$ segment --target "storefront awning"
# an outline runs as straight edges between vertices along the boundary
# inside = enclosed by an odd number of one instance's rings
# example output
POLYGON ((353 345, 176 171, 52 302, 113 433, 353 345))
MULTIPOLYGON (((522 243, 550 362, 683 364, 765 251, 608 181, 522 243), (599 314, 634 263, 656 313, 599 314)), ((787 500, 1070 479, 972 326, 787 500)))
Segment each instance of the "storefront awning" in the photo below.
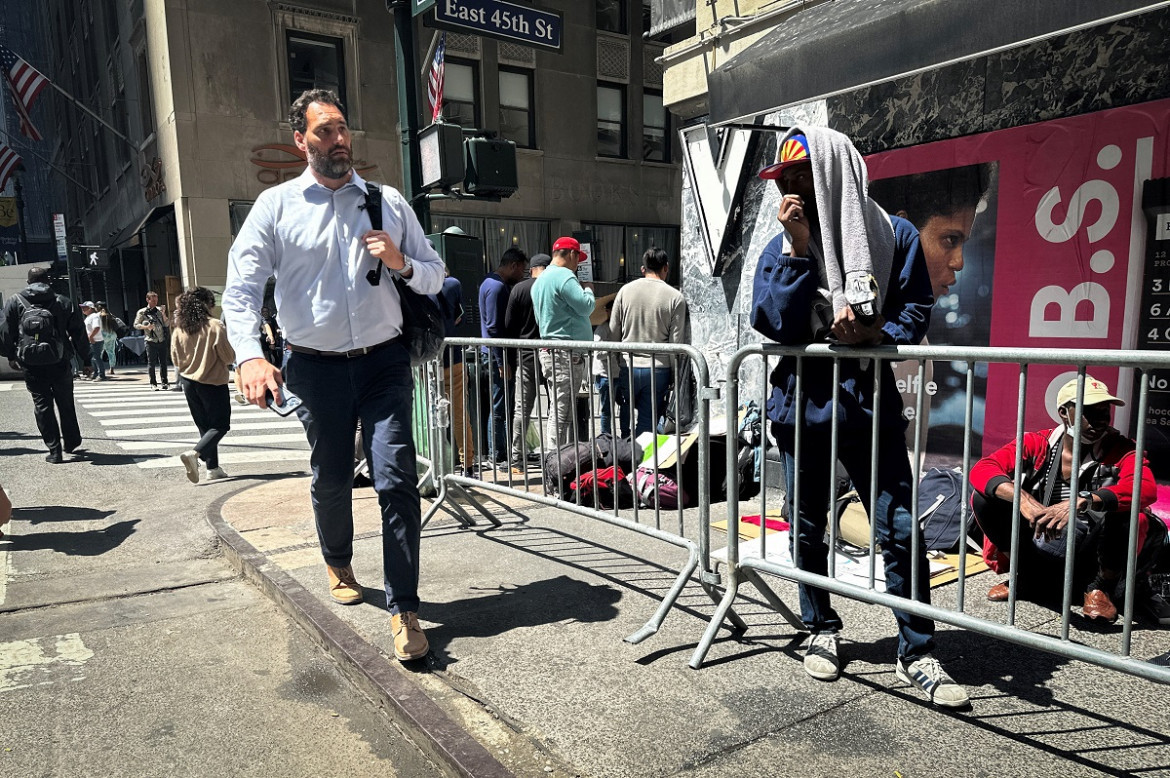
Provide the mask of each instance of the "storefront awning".
POLYGON ((651 0, 651 24, 650 33, 652 37, 696 18, 696 7, 695 0, 651 0))
POLYGON ((745 121, 778 109, 1011 48, 1108 21, 1167 6, 1170 2, 1127 0, 834 0, 801 11, 708 75, 711 124, 745 121))
POLYGON ((137 246, 139 242, 137 236, 146 225, 165 214, 173 211, 173 204, 154 207, 147 211, 145 215, 114 233, 104 244, 106 249, 111 251, 116 249, 137 246))

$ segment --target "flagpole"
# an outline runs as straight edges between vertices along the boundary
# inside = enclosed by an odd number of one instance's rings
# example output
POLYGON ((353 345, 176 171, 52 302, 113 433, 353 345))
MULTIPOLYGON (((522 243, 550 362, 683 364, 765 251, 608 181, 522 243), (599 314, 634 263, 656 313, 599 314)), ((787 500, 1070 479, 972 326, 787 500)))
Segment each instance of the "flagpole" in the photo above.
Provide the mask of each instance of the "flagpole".
POLYGON ((51 80, 46 79, 46 83, 57 91, 100 124, 106 128, 118 138, 134 149, 135 153, 139 151, 138 145, 136 144, 78 100, 51 80))
MULTIPOLYGON (((61 175, 78 186, 89 195, 96 197, 97 195, 85 185, 61 169, 50 161, 27 146, 27 144, 23 144, 20 148, 21 151, 35 157, 61 175)), ((16 149, 16 145, 12 143, 12 136, 0 128, 0 134, 16 149)))

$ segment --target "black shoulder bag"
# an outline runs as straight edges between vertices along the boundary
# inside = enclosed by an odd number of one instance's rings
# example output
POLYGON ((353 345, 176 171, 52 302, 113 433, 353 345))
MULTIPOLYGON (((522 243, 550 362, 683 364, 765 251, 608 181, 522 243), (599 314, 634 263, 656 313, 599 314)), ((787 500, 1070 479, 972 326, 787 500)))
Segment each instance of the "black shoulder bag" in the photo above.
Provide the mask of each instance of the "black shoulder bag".
MULTIPOLYGON (((399 339, 409 352, 411 365, 416 366, 435 360, 442 353, 445 331, 443 317, 436 303, 428 296, 419 294, 412 290, 402 278, 395 273, 393 277, 400 302, 402 317, 402 333, 399 339)), ((371 226, 374 230, 382 230, 381 190, 377 184, 367 183, 366 211, 370 218, 371 226)), ((370 284, 376 286, 380 284, 383 267, 381 260, 375 259, 376 267, 368 272, 366 278, 370 284)))

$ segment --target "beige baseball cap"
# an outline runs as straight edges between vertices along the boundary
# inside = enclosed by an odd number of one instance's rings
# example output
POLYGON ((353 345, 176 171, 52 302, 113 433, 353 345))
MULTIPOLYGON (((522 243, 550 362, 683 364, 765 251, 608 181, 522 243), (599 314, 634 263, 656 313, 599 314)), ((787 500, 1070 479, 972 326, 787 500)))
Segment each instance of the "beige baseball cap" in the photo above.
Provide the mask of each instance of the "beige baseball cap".
MULTIPOLYGON (((1119 406, 1125 405, 1124 401, 1110 393, 1107 386, 1102 382, 1086 374, 1085 378, 1084 405, 1089 406, 1104 403, 1109 403, 1119 406)), ((1074 378, 1068 382, 1059 390, 1056 401, 1057 409, 1068 403, 1076 401, 1078 380, 1074 378)))

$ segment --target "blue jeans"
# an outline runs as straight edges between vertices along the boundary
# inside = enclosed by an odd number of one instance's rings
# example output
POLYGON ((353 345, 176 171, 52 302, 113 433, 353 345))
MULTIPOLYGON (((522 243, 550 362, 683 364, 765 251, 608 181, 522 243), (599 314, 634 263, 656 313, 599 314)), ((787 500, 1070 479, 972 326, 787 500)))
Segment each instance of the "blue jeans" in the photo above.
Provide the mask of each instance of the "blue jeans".
POLYGON ((381 510, 384 580, 388 607, 392 614, 419 610, 418 586, 421 514, 412 426, 413 381, 406 349, 394 343, 357 358, 317 357, 293 351, 283 372, 289 388, 304 401, 297 412, 311 445, 311 497, 319 540, 326 563, 337 568, 351 564, 353 527, 352 496, 354 440, 358 419, 361 423, 364 450, 381 510))
POLYGON ((621 368, 618 378, 612 381, 606 376, 596 376, 596 384, 600 408, 599 416, 601 433, 612 434, 611 411, 611 392, 612 394, 612 404, 616 406, 621 430, 620 436, 627 439, 630 434, 630 421, 628 397, 628 375, 625 368, 621 368))
POLYGON ((640 368, 635 367, 632 372, 633 380, 632 384, 633 398, 632 403, 636 411, 635 436, 656 429, 658 418, 665 415, 667 400, 671 387, 672 370, 668 367, 640 368))
POLYGON ((95 375, 100 378, 105 378, 105 366, 102 359, 102 355, 104 348, 104 341, 90 342, 91 358, 95 375))
MULTIPOLYGON (((915 528, 911 510, 911 470, 901 430, 888 429, 880 432, 878 453, 878 486, 876 511, 869 506, 870 486, 870 434, 842 433, 839 439, 838 457, 850 476, 875 527, 885 566, 887 593, 906 598, 910 598, 911 538, 915 528)), ((827 576, 829 549, 825 541, 830 485, 835 479, 834 466, 829 460, 829 442, 805 431, 800 468, 800 504, 798 515, 791 505, 796 469, 790 436, 774 428, 780 446, 787 487, 788 516, 799 515, 799 569, 827 576)), ((812 633, 834 633, 842 629, 842 621, 831 605, 829 592, 802 583, 799 587, 802 620, 812 633)), ((934 621, 894 610, 899 632, 898 657, 912 660, 933 651, 934 621)), ((919 537, 919 570, 916 601, 929 604, 929 567, 925 554, 925 544, 919 537)))
POLYGON ((487 424, 479 427, 487 433, 487 440, 478 446, 480 452, 496 462, 505 461, 509 458, 510 424, 509 402, 510 398, 506 390, 501 361, 494 355, 480 353, 480 380, 487 382, 487 386, 481 387, 481 397, 488 403, 488 407, 482 409, 487 424))

